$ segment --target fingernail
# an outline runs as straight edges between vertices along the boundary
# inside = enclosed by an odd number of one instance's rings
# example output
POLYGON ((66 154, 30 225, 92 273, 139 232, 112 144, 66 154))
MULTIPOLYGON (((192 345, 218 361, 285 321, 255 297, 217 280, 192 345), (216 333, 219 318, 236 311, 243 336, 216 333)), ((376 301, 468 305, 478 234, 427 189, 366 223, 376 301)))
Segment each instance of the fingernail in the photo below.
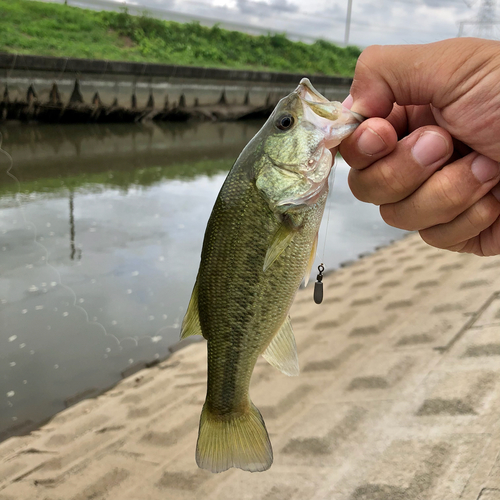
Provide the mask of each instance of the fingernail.
POLYGON ((353 99, 351 95, 349 94, 346 99, 342 102, 342 105, 348 109, 351 109, 353 103, 353 99))
POLYGON ((358 139, 358 147, 361 152, 368 155, 374 155, 379 153, 384 150, 387 146, 386 144, 380 136, 368 126, 358 139))
POLYGON ((484 183, 498 176, 500 168, 500 164, 497 162, 483 155, 478 155, 473 161, 471 167, 472 172, 476 178, 480 183, 484 183))
POLYGON ((429 166, 433 164, 444 157, 448 154, 448 145, 444 138, 438 133, 430 131, 425 131, 419 138, 412 149, 412 153, 415 160, 422 166, 429 166))

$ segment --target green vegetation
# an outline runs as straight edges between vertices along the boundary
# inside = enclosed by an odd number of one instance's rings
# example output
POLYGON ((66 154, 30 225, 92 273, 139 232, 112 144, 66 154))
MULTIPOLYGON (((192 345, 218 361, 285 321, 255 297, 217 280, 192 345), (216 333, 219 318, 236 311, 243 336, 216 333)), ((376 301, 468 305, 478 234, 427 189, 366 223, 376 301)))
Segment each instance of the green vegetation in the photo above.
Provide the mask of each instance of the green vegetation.
POLYGON ((252 36, 239 32, 224 30, 217 26, 206 28, 197 23, 184 24, 154 19, 145 13, 141 16, 133 16, 125 12, 98 12, 64 5, 38 2, 31 0, 0 0, 0 51, 12 53, 161 63, 215 67, 224 67, 349 76, 353 74, 355 63, 360 51, 355 47, 342 48, 321 39, 312 44, 291 41, 283 34, 252 36))

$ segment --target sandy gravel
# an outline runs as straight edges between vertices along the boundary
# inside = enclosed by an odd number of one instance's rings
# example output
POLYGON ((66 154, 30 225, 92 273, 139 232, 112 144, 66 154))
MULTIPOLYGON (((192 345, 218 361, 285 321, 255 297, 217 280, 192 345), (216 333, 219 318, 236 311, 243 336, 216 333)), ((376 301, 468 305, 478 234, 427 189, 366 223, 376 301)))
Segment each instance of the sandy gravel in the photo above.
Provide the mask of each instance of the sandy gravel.
POLYGON ((86 500, 94 499, 145 500, 254 500, 500 500, 500 257, 483 258, 437 250, 425 245, 415 234, 325 277, 325 302, 319 307, 312 302, 312 287, 299 291, 292 312, 302 374, 295 378, 285 377, 261 359, 253 374, 251 396, 266 420, 274 449, 275 461, 269 472, 252 474, 236 470, 217 475, 198 469, 193 459, 199 415, 204 398, 206 371, 205 342, 190 345, 154 367, 138 372, 98 398, 86 400, 62 412, 29 436, 11 438, 0 444, 0 500, 86 500))

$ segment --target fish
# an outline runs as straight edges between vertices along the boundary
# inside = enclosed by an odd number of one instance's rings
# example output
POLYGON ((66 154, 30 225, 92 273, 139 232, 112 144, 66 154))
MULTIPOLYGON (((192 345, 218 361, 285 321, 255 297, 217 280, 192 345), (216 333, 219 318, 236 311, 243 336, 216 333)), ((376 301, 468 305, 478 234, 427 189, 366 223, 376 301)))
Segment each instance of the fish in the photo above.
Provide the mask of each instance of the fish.
POLYGON ((181 339, 200 334, 207 340, 208 361, 207 392, 200 419, 195 461, 199 467, 215 473, 223 472, 233 467, 252 472, 266 471, 273 463, 273 452, 264 420, 249 396, 249 384, 257 359, 261 355, 273 366, 288 376, 299 375, 298 357, 289 313, 294 297, 304 277, 307 282, 315 258, 319 229, 328 193, 328 179, 334 160, 331 150, 355 130, 362 118, 336 102, 331 102, 318 92, 307 78, 303 78, 296 89, 280 101, 264 125, 243 150, 228 174, 217 198, 206 228, 197 277, 181 328, 181 339))

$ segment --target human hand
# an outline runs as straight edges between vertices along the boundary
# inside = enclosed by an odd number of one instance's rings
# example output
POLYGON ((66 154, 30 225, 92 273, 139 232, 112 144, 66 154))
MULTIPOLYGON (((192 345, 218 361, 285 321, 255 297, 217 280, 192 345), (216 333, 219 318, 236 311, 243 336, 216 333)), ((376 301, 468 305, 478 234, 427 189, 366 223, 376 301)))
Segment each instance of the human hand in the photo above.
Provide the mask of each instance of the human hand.
POLYGON ((418 230, 424 241, 439 248, 485 255, 500 254, 500 73, 500 42, 460 38, 425 45, 405 46, 372 46, 362 53, 357 64, 350 98, 343 104, 369 118, 348 138, 341 143, 340 152, 350 166, 349 182, 352 192, 358 199, 379 205, 382 218, 390 225, 409 230, 418 230))

